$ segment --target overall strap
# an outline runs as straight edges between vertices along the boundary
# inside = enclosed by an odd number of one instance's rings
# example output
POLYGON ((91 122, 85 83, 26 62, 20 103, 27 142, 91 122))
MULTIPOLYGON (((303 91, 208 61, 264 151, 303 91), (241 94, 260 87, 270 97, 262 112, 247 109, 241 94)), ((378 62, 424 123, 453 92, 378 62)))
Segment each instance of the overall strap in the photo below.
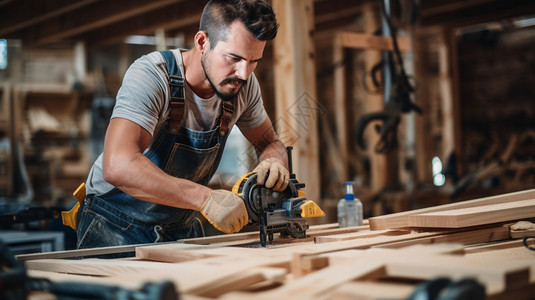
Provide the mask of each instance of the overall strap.
MULTIPOLYGON (((168 69, 169 76, 170 98, 170 109, 169 118, 170 116, 169 129, 171 134, 177 134, 181 126, 184 114, 185 104, 184 79, 178 67, 173 53, 169 50, 160 51, 164 58, 168 69)), ((222 101, 221 108, 222 106, 222 111, 219 124, 220 131, 219 132, 221 136, 225 136, 228 132, 229 128, 229 124, 231 120, 234 108, 232 101, 222 101)))
POLYGON ((222 114, 221 114, 219 126, 220 132, 219 132, 221 136, 225 136, 228 132, 229 126, 229 124, 231 120, 234 108, 233 103, 232 101, 223 101, 222 99, 222 114))
POLYGON ((166 62, 167 67, 169 75, 169 79, 170 95, 169 99, 170 111, 169 116, 170 120, 169 125, 169 130, 171 134, 177 134, 181 126, 181 123, 183 119, 185 106, 185 99, 184 80, 176 62, 174 55, 170 50, 159 51, 163 56, 166 62))

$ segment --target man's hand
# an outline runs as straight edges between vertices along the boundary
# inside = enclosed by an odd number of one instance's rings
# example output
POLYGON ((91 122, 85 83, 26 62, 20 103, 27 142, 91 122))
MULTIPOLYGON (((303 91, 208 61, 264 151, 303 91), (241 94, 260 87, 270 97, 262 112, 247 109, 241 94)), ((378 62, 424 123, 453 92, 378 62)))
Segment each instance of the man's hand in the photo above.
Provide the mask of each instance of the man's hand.
POLYGON ((264 185, 268 188, 272 188, 273 190, 281 192, 285 190, 288 184, 289 180, 289 171, 280 163, 276 160, 268 158, 268 159, 261 161, 260 163, 254 170, 257 174, 257 184, 264 185))
POLYGON ((225 190, 213 190, 208 198, 202 207, 200 211, 209 222, 217 229, 225 233, 232 233, 237 232, 243 228, 248 222, 248 214, 243 200, 232 192, 225 190))

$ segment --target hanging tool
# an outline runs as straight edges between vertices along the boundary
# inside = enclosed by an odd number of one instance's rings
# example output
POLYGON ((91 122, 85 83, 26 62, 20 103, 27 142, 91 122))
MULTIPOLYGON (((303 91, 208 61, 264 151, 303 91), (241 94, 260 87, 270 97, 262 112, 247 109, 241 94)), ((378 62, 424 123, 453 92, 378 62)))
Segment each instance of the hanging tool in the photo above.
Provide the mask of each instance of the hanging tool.
POLYGON ((383 82, 385 107, 384 111, 371 113, 363 115, 359 121, 356 128, 356 138, 358 145, 365 150, 367 147, 364 141, 364 131, 370 122, 375 121, 382 121, 383 125, 376 125, 375 128, 380 137, 379 141, 375 147, 376 153, 385 153, 397 147, 397 129, 401 118, 401 114, 415 111, 420 114, 423 113, 422 109, 412 102, 410 94, 414 93, 414 89, 408 78, 403 65, 403 62, 397 41, 397 36, 396 28, 393 26, 389 10, 389 0, 381 1, 381 7, 383 26, 383 35, 392 39, 395 57, 397 60, 398 69, 393 62, 392 64, 393 56, 391 52, 386 52, 383 57, 383 61, 381 65, 383 68, 383 82))
POLYGON ((383 125, 376 125, 375 129, 381 138, 374 148, 377 153, 383 153, 388 151, 397 146, 397 131, 401 118, 401 114, 414 110, 421 114, 423 112, 418 106, 411 102, 408 93, 398 91, 397 96, 387 103, 384 111, 371 113, 363 115, 357 124, 356 135, 357 143, 362 148, 366 150, 367 146, 364 140, 364 131, 370 122, 378 120, 383 121, 383 125))
POLYGON ((282 192, 277 192, 262 185, 257 185, 257 175, 254 171, 245 175, 237 181, 232 190, 237 195, 243 199, 248 212, 249 220, 250 224, 259 227, 261 245, 265 247, 268 242, 272 243, 274 233, 281 233, 281 235, 288 235, 294 238, 305 238, 308 226, 305 218, 325 216, 325 214, 315 202, 306 199, 304 194, 301 190, 306 185, 297 181, 296 176, 292 170, 292 162, 291 153, 292 147, 287 147, 290 177, 288 187, 282 192))

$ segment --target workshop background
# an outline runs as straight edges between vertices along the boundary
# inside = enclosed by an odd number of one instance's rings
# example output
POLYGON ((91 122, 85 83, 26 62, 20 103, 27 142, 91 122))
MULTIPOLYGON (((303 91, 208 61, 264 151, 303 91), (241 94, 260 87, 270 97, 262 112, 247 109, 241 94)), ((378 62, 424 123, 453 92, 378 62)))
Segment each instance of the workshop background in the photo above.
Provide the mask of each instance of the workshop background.
MULTIPOLYGON (((336 223, 336 204, 344 193, 343 182, 354 181, 356 195, 363 202, 364 218, 527 189, 535 187, 535 2, 527 0, 387 0, 386 19, 381 18, 382 1, 326 0, 272 0, 281 26, 276 40, 268 43, 262 60, 255 72, 260 82, 266 108, 283 142, 293 146, 294 171, 299 181, 305 183, 307 198, 314 200, 327 214, 315 223, 336 223), (303 8, 302 18, 294 18, 291 12, 303 8)), ((191 0, 89 0, 65 1, 0 0, 0 207, 2 232, 17 254, 74 248, 74 232, 61 224, 58 213, 76 203, 72 193, 85 180, 92 163, 101 152, 106 127, 123 74, 135 59, 151 51, 175 48, 190 48, 205 1, 191 0), (28 235, 21 238, 20 229, 28 235)), ((255 165, 254 152, 235 129, 218 172, 210 185, 229 188, 255 165)))

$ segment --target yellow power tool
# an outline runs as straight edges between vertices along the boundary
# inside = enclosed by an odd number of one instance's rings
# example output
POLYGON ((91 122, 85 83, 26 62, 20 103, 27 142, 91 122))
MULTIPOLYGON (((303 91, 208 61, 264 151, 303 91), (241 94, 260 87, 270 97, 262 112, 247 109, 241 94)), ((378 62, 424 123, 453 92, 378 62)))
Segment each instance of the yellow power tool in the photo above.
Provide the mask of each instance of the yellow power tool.
POLYGON ((287 147, 290 176, 290 180, 286 189, 282 192, 277 192, 262 185, 257 185, 257 175, 254 171, 245 175, 237 181, 232 190, 237 195, 243 199, 248 212, 250 225, 258 225, 260 232, 260 243, 265 247, 267 242, 271 243, 273 239, 273 233, 279 233, 282 235, 288 235, 294 238, 305 238, 308 227, 306 219, 312 217, 320 217, 326 215, 314 201, 306 199, 304 193, 301 189, 306 185, 297 181, 295 175, 292 171, 291 154, 292 147, 287 147))

